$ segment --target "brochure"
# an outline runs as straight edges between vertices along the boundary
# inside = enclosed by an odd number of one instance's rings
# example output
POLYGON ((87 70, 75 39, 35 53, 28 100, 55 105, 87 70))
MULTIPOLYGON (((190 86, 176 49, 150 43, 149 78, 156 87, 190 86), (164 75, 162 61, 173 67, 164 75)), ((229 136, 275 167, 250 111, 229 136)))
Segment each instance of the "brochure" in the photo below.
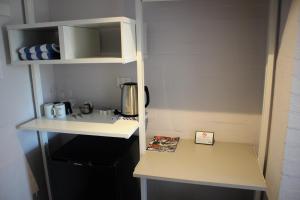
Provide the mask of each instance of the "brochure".
POLYGON ((168 152, 175 152, 178 143, 180 138, 178 137, 174 137, 158 136, 154 136, 154 137, 150 143, 148 144, 147 149, 147 150, 151 151, 168 152))

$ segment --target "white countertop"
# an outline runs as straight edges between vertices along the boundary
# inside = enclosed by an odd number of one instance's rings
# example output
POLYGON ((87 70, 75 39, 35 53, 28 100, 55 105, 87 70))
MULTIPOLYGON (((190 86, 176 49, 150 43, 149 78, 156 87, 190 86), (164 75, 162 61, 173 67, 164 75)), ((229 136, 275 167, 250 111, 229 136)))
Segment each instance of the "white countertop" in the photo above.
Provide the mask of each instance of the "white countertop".
POLYGON ((193 140, 186 140, 180 139, 176 152, 158 152, 148 151, 143 155, 134 172, 134 176, 157 180, 196 184, 234 188, 264 191, 266 190, 266 184, 263 176, 260 171, 254 149, 252 145, 235 143, 225 143, 217 142, 212 146, 207 145, 195 144, 193 140))

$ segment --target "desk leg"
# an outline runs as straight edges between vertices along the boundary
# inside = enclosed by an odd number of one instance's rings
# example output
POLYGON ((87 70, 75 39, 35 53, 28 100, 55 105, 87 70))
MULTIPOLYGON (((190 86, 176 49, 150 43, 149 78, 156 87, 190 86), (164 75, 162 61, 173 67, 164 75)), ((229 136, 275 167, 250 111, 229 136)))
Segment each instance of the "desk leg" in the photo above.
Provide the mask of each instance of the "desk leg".
POLYGON ((141 193, 141 200, 147 200, 147 179, 145 178, 140 178, 141 193))

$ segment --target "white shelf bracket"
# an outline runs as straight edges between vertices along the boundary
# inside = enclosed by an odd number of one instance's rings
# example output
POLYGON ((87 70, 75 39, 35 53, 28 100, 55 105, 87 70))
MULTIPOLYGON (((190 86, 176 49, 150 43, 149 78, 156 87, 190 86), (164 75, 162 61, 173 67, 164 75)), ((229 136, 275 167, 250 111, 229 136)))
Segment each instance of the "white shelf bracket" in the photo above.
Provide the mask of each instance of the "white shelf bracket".
MULTIPOLYGON (((35 113, 36 117, 41 117, 41 106, 43 103, 43 95, 41 78, 40 67, 38 64, 37 64, 30 65, 31 80, 33 97, 34 101, 35 113)), ((37 133, 42 153, 43 164, 44 168, 46 182, 48 195, 49 200, 52 200, 52 196, 50 186, 49 176, 47 163, 46 148, 45 148, 48 143, 48 139, 47 132, 39 132, 37 133)), ((32 0, 22 0, 24 1, 24 5, 25 19, 26 23, 31 24, 35 23, 35 18, 34 1, 32 0)))
POLYGON ((142 8, 142 4, 141 0, 136 0, 136 28, 137 48, 137 74, 138 90, 138 94, 139 120, 139 126, 140 146, 140 154, 144 154, 146 146, 145 123, 145 108, 144 87, 144 70, 143 49, 143 23, 142 8))
MULTIPOLYGON (((137 71, 138 93, 138 99, 139 121, 139 136, 140 152, 141 156, 145 153, 146 147, 146 139, 145 118, 145 109, 144 88, 144 69, 143 48, 143 14, 142 1, 140 0, 135 0, 136 20, 136 29, 137 51, 137 71)), ((141 192, 141 199, 143 200, 147 200, 147 180, 143 178, 140 180, 141 192)))

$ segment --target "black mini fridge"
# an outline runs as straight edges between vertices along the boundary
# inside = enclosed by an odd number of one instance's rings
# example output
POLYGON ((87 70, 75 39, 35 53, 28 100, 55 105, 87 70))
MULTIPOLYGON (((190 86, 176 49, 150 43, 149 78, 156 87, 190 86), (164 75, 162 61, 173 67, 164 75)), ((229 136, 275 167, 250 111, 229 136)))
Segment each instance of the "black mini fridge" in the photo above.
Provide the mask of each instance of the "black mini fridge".
POLYGON ((75 138, 63 146, 49 157, 48 163, 50 182, 52 192, 54 200, 136 200, 140 199, 139 180, 133 177, 133 171, 139 160, 139 142, 137 136, 133 136, 129 139, 125 139, 93 136, 86 136, 80 135, 75 138))

